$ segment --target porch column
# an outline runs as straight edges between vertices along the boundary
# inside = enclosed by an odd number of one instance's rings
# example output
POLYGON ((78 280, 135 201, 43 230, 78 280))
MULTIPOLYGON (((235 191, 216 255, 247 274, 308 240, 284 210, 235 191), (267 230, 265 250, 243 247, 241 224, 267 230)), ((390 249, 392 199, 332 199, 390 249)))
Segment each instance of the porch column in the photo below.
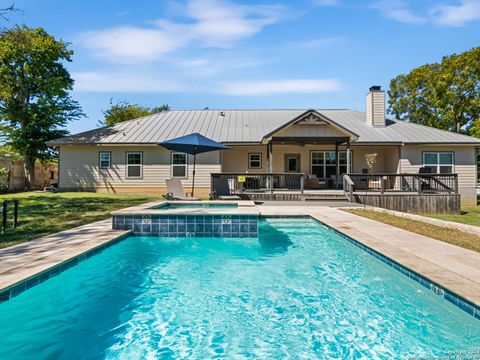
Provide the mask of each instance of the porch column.
MULTIPOLYGON (((268 173, 272 174, 271 173, 273 172, 273 157, 272 150, 273 146, 271 140, 267 145, 268 168, 268 173)), ((270 189, 270 192, 273 193, 273 179, 272 175, 268 175, 267 176, 267 188, 270 189)))
POLYGON ((267 145, 267 149, 268 165, 268 172, 271 173, 273 172, 273 166, 272 149, 272 144, 270 141, 267 145))
POLYGON ((351 172, 351 155, 350 144, 350 140, 348 140, 347 143, 347 154, 346 152, 347 160, 347 173, 350 174, 351 172))
POLYGON ((335 149, 336 167, 335 185, 336 190, 337 188, 338 190, 338 182, 340 177, 340 173, 339 164, 340 164, 339 159, 339 153, 338 149, 339 145, 338 142, 335 142, 335 149))

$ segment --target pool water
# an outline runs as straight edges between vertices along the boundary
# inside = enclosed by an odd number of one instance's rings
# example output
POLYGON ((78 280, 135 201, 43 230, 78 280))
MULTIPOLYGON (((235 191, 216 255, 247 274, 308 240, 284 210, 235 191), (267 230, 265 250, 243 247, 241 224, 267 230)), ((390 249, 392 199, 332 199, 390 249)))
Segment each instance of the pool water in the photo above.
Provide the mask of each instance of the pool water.
POLYGON ((259 238, 179 238, 131 237, 0 305, 0 359, 108 359, 237 358, 406 359, 410 356, 445 355, 448 351, 477 349, 480 342, 480 321, 467 314, 439 296, 375 258, 326 227, 310 219, 265 219, 260 222, 259 238))
POLYGON ((208 203, 200 202, 190 203, 192 202, 184 203, 175 203, 167 202, 169 203, 164 203, 157 206, 153 207, 153 209, 169 210, 170 209, 233 209, 238 208, 238 203, 208 203))

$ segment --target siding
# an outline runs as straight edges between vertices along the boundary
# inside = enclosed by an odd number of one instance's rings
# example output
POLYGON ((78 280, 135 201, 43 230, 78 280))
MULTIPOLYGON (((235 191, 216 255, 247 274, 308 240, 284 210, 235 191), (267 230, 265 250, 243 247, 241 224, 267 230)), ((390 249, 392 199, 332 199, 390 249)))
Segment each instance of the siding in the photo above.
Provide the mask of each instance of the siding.
POLYGON ((382 91, 372 91, 367 95, 366 108, 366 112, 367 122, 375 127, 385 127, 385 93, 382 91))
POLYGON ((283 137, 281 136, 290 137, 343 137, 351 135, 332 126, 327 124, 323 125, 323 124, 314 125, 310 124, 306 124, 302 125, 292 125, 274 134, 273 136, 278 137, 283 137))
POLYGON ((244 172, 248 170, 250 172, 268 172, 268 166, 266 145, 257 145, 255 146, 231 146, 231 149, 227 150, 222 153, 222 172, 244 172), (248 153, 262 153, 262 169, 248 169, 248 153))
MULTIPOLYGON (((113 190, 117 188, 133 188, 142 187, 146 188, 159 187, 165 187, 165 180, 171 177, 170 152, 158 146, 62 146, 60 150, 60 158, 59 179, 61 189, 87 189, 108 188, 113 190), (126 179, 125 152, 139 151, 143 153, 143 177, 139 179, 126 179), (99 169, 99 151, 111 151, 111 169, 99 169)), ((196 187, 210 187, 210 173, 221 171, 219 151, 197 155, 196 177, 195 181, 196 187)), ((188 178, 182 180, 184 187, 191 186, 193 170, 193 156, 189 156, 188 169, 188 178)))
MULTIPOLYGON (((364 167, 366 169, 365 154, 375 152, 378 154, 377 162, 374 168, 375 172, 387 172, 396 173, 399 161, 399 151, 398 146, 351 146, 352 158, 353 172, 361 172, 364 167)), ((248 153, 257 152, 262 153, 262 170, 256 170, 250 169, 249 172, 268 172, 268 161, 267 157, 266 146, 232 146, 232 149, 223 152, 222 165, 222 171, 227 172, 243 172, 247 170, 248 162, 248 153)), ((285 154, 300 154, 301 158, 301 173, 310 174, 310 155, 311 151, 335 151, 335 145, 306 145, 302 147, 294 145, 273 145, 272 153, 273 155, 273 172, 284 172, 284 160, 285 154)), ((339 146, 339 151, 346 151, 346 146, 339 146)))
POLYGON ((476 199, 477 169, 474 146, 422 146, 404 145, 401 150, 400 171, 406 173, 418 173, 419 168, 423 166, 422 154, 426 151, 445 151, 454 153, 454 172, 458 174, 459 191, 462 196, 462 205, 476 205, 476 199))

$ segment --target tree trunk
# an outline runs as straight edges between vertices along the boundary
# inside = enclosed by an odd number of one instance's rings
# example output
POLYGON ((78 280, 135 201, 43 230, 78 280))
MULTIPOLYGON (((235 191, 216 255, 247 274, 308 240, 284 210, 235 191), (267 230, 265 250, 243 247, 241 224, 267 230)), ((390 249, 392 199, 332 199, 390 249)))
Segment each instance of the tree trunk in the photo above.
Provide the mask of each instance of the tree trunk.
POLYGON ((35 177, 35 163, 36 157, 32 154, 24 154, 24 164, 25 184, 25 188, 28 192, 29 191, 34 187, 35 177))

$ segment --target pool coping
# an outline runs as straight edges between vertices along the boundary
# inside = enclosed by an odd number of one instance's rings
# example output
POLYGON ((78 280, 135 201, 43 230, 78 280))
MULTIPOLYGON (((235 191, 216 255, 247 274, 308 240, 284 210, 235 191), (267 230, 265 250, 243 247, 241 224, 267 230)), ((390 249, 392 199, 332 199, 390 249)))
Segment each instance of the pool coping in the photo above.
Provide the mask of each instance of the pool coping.
POLYGON ((357 216, 335 208, 321 208, 304 211, 299 207, 279 210, 273 207, 260 207, 261 216, 268 216, 285 217, 307 215, 323 224, 402 273, 428 288, 476 318, 480 320, 480 254, 470 250, 465 249, 388 225, 372 220, 357 216), (433 243, 444 250, 434 260, 426 259, 420 254, 415 253, 415 247, 408 248, 412 244, 418 245, 423 240, 429 245, 433 243), (453 269, 460 264, 453 264, 449 260, 451 253, 461 254, 465 267, 474 263, 475 272, 466 277, 465 269, 453 269), (400 246, 391 243, 398 238, 403 238, 408 240, 400 246), (392 238, 387 238, 386 233, 392 238))
POLYGON ((115 244, 127 237, 133 232, 111 229, 111 220, 107 219, 81 226, 6 248, 0 249, 0 303, 8 300, 18 295, 24 291, 64 271, 115 244), (32 254, 37 256, 33 259, 28 259, 32 254), (49 248, 56 245, 59 249, 49 248))
POLYGON ((319 220, 313 217, 309 218, 320 223, 343 238, 350 242, 391 267, 413 280, 419 283, 426 288, 433 291, 437 295, 441 296, 445 299, 469 314, 480 320, 480 307, 471 302, 432 280, 429 279, 425 276, 420 274, 383 254, 338 230, 325 224, 319 220))
POLYGON ((119 210, 112 212, 112 216, 119 215, 259 215, 259 212, 254 202, 250 200, 243 200, 221 201, 217 200, 201 201, 176 201, 164 200, 162 201, 155 201, 119 210), (218 209, 212 208, 174 209, 167 209, 155 208, 169 203, 176 204, 196 204, 200 203, 207 204, 220 204, 225 205, 232 204, 236 204, 239 206, 235 208, 222 208, 218 209))

